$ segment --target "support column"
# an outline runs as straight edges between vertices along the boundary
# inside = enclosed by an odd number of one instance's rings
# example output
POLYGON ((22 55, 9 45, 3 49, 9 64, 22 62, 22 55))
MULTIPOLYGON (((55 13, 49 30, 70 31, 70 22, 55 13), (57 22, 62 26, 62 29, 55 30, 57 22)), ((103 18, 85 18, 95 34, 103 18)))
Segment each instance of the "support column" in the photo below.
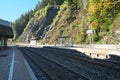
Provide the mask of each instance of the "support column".
POLYGON ((1 41, 1 35, 0 37, 0 48, 1 50, 2 42, 1 44, 2 39, 1 41))
POLYGON ((4 38, 4 48, 8 47, 7 46, 7 38, 4 38))
POLYGON ((1 49, 3 49, 4 45, 4 38, 5 37, 1 36, 1 49))

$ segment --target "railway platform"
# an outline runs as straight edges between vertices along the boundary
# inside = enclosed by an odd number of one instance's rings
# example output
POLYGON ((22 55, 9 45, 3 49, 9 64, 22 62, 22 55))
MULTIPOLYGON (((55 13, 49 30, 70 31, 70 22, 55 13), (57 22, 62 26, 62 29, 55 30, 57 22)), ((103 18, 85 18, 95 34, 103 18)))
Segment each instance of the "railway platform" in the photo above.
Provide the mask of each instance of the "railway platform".
POLYGON ((12 46, 10 47, 9 47, 3 50, 0 50, 0 80, 37 80, 28 64, 27 63, 22 54, 16 47, 12 46))

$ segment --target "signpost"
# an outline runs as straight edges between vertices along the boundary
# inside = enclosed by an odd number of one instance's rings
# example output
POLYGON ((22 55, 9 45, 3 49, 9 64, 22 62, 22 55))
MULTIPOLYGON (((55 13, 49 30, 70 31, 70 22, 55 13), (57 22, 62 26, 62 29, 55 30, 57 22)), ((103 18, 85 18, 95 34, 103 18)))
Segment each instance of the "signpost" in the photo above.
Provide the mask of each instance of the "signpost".
POLYGON ((89 31, 88 29, 86 33, 89 34, 93 34, 94 32, 94 30, 90 29, 89 31))
POLYGON ((90 36, 90 43, 89 41, 90 45, 90 48, 92 48, 93 36, 94 30, 90 29, 85 32, 90 36))

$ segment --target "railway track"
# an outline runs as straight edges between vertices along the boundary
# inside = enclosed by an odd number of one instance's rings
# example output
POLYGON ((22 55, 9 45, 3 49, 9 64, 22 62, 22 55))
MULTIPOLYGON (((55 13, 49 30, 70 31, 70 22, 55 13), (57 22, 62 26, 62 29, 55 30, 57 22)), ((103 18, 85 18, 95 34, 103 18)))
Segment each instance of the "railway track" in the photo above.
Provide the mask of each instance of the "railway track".
POLYGON ((66 53, 62 52, 62 53, 56 50, 57 51, 51 51, 51 49, 39 48, 32 48, 36 51, 38 52, 42 52, 46 55, 44 56, 48 56, 48 55, 55 60, 60 63, 63 62, 62 64, 66 66, 70 69, 72 69, 72 70, 84 75, 85 75, 91 79, 92 80, 115 80, 113 79, 118 80, 120 79, 120 69, 118 69, 119 67, 119 65, 117 69, 116 66, 113 66, 109 64, 104 63, 106 62, 102 63, 97 62, 99 61, 93 63, 93 61, 97 61, 89 58, 90 59, 85 59, 89 57, 83 57, 85 56, 79 57, 81 56, 76 56, 76 58, 72 53, 71 55, 65 52, 66 53), (58 57, 60 59, 58 59, 54 57, 58 57), (82 72, 80 71, 83 70, 82 72), (72 57, 74 56, 74 58, 72 57), (78 59, 79 58, 81 59, 78 59), (95 77, 92 77, 93 76, 95 77))
MULTIPOLYGON (((120 78, 120 70, 118 69, 109 68, 106 66, 97 65, 98 63, 97 64, 91 63, 87 61, 77 59, 80 58, 84 59, 89 58, 86 60, 94 61, 96 60, 91 60, 91 58, 87 57, 83 56, 85 55, 80 55, 80 53, 76 53, 74 56, 74 53, 70 53, 71 52, 73 51, 70 51, 69 53, 69 49, 67 54, 67 51, 65 51, 65 53, 63 49, 61 52, 58 50, 53 50, 49 48, 48 49, 46 48, 40 48, 26 47, 25 49, 27 50, 28 49, 29 51, 38 55, 41 55, 61 65, 74 72, 76 72, 76 73, 81 75, 81 74, 88 78, 88 79, 95 80, 119 80, 120 78), (79 55, 76 55, 77 54, 79 55)), ((72 80, 76 80, 78 79, 74 79, 72 80)), ((104 63, 101 64, 103 65, 106 63, 102 64, 104 63)), ((66 79, 61 79, 64 80, 66 79)))
POLYGON ((26 50, 22 49, 24 48, 19 48, 22 52, 25 58, 32 69, 34 73, 38 80, 52 80, 50 76, 38 65, 39 64, 35 62, 37 61, 34 61, 27 53, 26 55, 26 50))
POLYGON ((82 54, 81 56, 81 53, 74 50, 67 50, 63 49, 59 50, 61 49, 57 49, 51 48, 52 49, 45 48, 42 50, 47 51, 45 50, 50 51, 54 54, 57 54, 71 58, 84 61, 97 65, 104 67, 106 67, 112 69, 120 70, 120 63, 107 60, 106 60, 92 59, 82 54), (65 50, 65 51, 64 52, 64 50, 65 50), (75 53, 72 53, 73 52, 75 53))
POLYGON ((49 79, 56 80, 90 80, 90 79, 80 74, 78 74, 78 73, 67 68, 59 63, 55 62, 57 61, 52 60, 49 58, 39 54, 39 52, 32 49, 33 48, 28 49, 30 48, 20 48, 23 52, 25 55, 26 55, 35 62, 36 62, 36 63, 40 68, 41 66, 41 69, 51 78, 49 79))

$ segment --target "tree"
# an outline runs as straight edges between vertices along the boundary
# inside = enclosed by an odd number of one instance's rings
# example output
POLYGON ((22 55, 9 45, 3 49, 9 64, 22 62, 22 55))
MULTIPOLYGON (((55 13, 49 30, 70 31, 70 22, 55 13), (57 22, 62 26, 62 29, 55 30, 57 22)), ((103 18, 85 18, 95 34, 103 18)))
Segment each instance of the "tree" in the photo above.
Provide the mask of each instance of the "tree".
POLYGON ((82 8, 82 3, 83 5, 82 0, 67 0, 68 4, 68 8, 69 7, 74 10, 77 10, 82 8))
POLYGON ((92 28, 96 29, 94 30, 99 29, 97 27, 105 28, 103 30, 103 31, 107 31, 109 24, 111 24, 112 21, 115 16, 114 17, 114 13, 116 2, 112 0, 90 0, 89 8, 88 12, 89 10, 90 18, 91 22, 92 20, 91 27, 92 28), (97 24, 97 26, 92 24, 95 23, 97 24))
POLYGON ((110 27, 109 27, 113 22, 113 21, 115 17, 117 13, 118 14, 119 9, 120 11, 119 7, 120 8, 120 3, 117 2, 113 0, 90 0, 89 2, 89 6, 88 11, 90 15, 89 20, 90 18, 91 25, 90 23, 90 28, 94 30, 96 35, 97 35, 97 38, 99 38, 98 35, 99 37, 99 33, 103 32, 106 33, 110 31, 110 27), (118 5, 119 3, 119 6, 118 5))
POLYGON ((39 1, 35 8, 35 11, 37 11, 43 8, 49 4, 52 5, 60 5, 65 1, 63 0, 42 0, 42 2, 39 1))
POLYGON ((68 4, 68 6, 71 6, 73 2, 73 0, 67 0, 68 4))
POLYGON ((28 22, 33 16, 34 15, 32 10, 30 11, 27 12, 27 13, 20 15, 22 16, 13 23, 11 24, 13 25, 11 25, 14 31, 15 37, 15 39, 19 38, 19 37, 22 33, 24 30, 24 29, 28 23, 28 22))

